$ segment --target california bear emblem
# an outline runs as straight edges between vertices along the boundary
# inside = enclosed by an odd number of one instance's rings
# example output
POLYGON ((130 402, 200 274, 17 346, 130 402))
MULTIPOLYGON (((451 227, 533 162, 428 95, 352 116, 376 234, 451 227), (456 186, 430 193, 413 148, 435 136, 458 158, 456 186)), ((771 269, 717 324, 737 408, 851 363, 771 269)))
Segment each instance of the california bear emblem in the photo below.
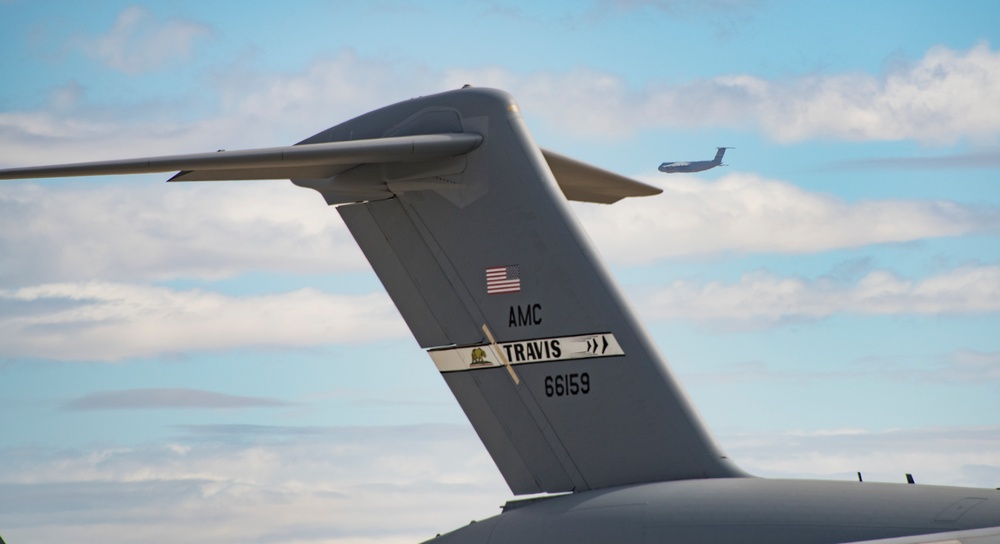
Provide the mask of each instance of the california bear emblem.
POLYGON ((486 352, 481 348, 477 347, 472 350, 471 355, 472 358, 470 366, 480 366, 491 365, 492 363, 486 359, 486 352))

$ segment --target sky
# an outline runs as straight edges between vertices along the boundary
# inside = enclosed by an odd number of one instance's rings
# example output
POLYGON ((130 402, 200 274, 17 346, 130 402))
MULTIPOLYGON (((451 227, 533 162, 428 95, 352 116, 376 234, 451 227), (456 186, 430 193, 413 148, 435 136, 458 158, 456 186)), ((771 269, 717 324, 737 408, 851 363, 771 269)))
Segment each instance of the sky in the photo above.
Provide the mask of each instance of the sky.
MULTIPOLYGON (((1000 486, 1000 48, 1000 4, 991 1, 823 2, 716 0, 489 1, 99 2, 0 0, 0 168, 286 145, 382 105, 473 84, 512 92, 538 145, 663 188, 664 194, 611 205, 572 204, 587 231, 724 451, 744 470, 765 477, 879 480, 993 488, 1000 486), (730 146, 724 166, 699 174, 661 174, 662 161, 710 159, 716 146, 730 146)), ((512 495, 427 355, 421 352, 339 218, 316 194, 281 181, 163 184, 169 174, 0 182, 0 533, 7 542, 418 542, 498 511, 512 495)))

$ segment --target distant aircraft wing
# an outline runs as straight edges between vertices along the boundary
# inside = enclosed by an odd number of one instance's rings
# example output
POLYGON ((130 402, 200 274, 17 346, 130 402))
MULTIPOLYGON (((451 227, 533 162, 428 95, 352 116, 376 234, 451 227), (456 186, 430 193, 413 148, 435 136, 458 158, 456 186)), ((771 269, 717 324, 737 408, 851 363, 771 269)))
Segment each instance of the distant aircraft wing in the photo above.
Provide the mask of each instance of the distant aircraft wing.
MULTIPOLYGON (((472 151, 482 143, 482 136, 474 133, 441 133, 322 143, 313 143, 279 147, 81 163, 0 170, 0 180, 11 179, 180 172, 168 180, 173 182, 284 179, 321 179, 330 178, 362 164, 415 163, 463 155, 472 151)), ((610 204, 627 197, 661 194, 660 189, 544 149, 543 154, 564 194, 570 200, 610 204)))
POLYGON ((996 527, 927 534, 850 543, 851 544, 995 544, 1000 543, 1000 526, 996 527))

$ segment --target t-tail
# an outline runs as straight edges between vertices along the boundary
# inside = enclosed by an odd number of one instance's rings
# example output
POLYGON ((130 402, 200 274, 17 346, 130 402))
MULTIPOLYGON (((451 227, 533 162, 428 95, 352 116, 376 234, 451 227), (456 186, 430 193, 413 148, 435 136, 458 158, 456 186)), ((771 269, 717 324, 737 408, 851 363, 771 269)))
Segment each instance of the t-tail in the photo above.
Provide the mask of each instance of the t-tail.
MULTIPOLYGON (((343 205, 337 208, 421 346, 427 350, 515 494, 587 490, 650 481, 739 476, 743 474, 724 457, 594 251, 592 245, 570 211, 552 171, 567 176, 565 158, 541 151, 532 139, 512 97, 494 90, 465 89, 397 104, 350 121, 304 142, 323 142, 352 136, 366 138, 434 132, 476 133, 484 136, 481 146, 441 166, 407 165, 399 173, 375 169, 362 173, 387 183, 413 183, 419 178, 432 185, 429 190, 397 192, 393 198, 343 205)), ((578 177, 601 172, 574 161, 578 177)))
POLYGON ((370 112, 288 147, 21 169, 0 172, 2 178, 178 171, 173 181, 287 179, 320 192, 338 210, 421 347, 427 350, 514 494, 578 491, 654 481, 745 476, 721 453, 667 365, 606 270, 568 206, 567 198, 608 204, 624 197, 654 194, 660 190, 539 148, 532 140, 515 100, 499 90, 468 88, 410 100, 370 112))
POLYGON ((721 165, 726 149, 729 149, 729 147, 717 147, 717 152, 713 160, 716 165, 721 165))

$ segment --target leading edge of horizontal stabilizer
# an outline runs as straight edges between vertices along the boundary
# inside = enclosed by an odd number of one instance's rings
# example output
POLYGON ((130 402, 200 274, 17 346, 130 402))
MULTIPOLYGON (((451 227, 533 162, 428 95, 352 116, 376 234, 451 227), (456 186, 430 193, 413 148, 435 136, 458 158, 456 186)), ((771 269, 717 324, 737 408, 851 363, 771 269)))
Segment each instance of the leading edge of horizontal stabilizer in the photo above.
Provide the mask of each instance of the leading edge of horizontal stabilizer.
MULTIPOLYGON (((481 135, 471 132, 443 132, 380 137, 359 140, 306 142, 291 146, 152 157, 6 169, 0 170, 0 180, 179 172, 167 181, 177 182, 263 180, 295 180, 298 184, 317 189, 332 204, 389 198, 397 192, 450 188, 442 176, 457 175, 465 169, 464 156, 482 142, 481 135)), ((610 204, 623 198, 660 194, 660 189, 550 151, 542 151, 566 198, 578 201, 610 204)))

